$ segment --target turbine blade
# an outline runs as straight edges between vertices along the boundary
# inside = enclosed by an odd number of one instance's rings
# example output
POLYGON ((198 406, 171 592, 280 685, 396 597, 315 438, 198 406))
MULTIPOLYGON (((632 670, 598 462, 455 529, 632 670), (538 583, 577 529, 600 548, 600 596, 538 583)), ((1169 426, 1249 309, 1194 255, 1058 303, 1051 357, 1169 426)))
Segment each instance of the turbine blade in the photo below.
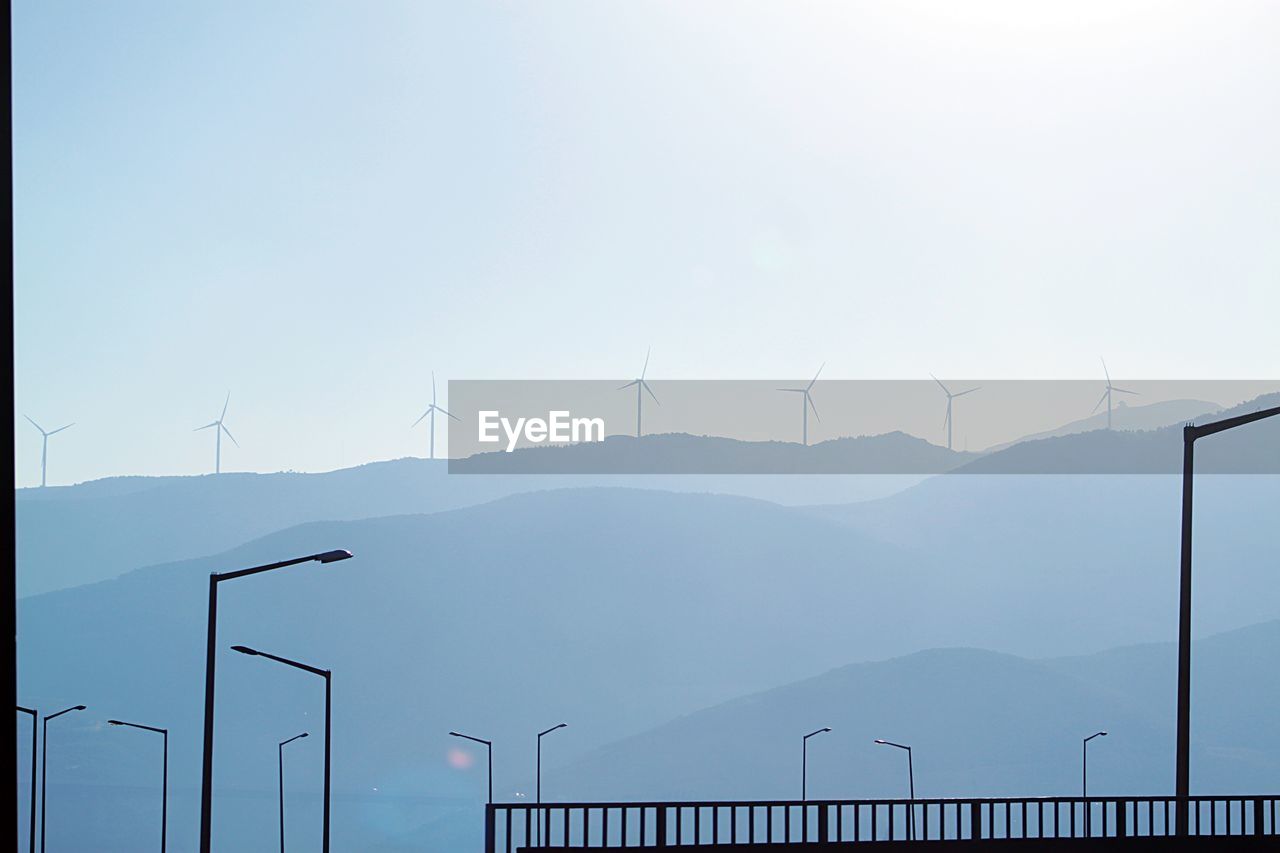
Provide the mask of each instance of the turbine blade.
POLYGON ((1111 390, 1117 392, 1138 395, 1139 392, 1124 389, 1111 386, 1111 390))
POLYGON ((1091 414, 1097 412, 1102 403, 1106 401, 1108 392, 1104 391, 1100 399, 1091 412, 1091 414))
POLYGON ((411 425, 410 429, 412 429, 416 426, 429 415, 433 407, 428 407, 428 409, 416 420, 411 425))
POLYGON ((807 391, 811 389, 816 382, 820 374, 825 366, 825 361, 819 369, 810 383, 806 386, 805 390, 807 391))
POLYGON ((643 380, 647 373, 647 367, 650 359, 651 351, 651 347, 649 347, 646 352, 646 357, 642 371, 641 380, 643 380))
POLYGON ((951 394, 945 385, 932 374, 930 375, 933 379, 949 398, 951 394))
POLYGON ((641 380, 641 386, 644 390, 648 392, 650 396, 656 404, 661 405, 656 396, 649 386, 647 382, 641 380))
POLYGON ((776 391, 791 392, 806 393, 806 389, 802 388, 777 388, 776 391))
POLYGON ((437 397, 436 390, 436 380, 435 376, 434 371, 431 372, 432 380, 432 404, 435 405, 437 397))
POLYGON ((1105 363, 1105 359, 1100 358, 1100 360, 1104 369, 1104 375, 1106 376, 1107 384, 1110 385, 1109 373, 1105 363))
POLYGON ((442 407, 436 406, 435 408, 450 418, 460 422, 460 418, 459 418, 446 410, 442 407))
POLYGON ((813 402, 811 395, 810 396, 806 389, 805 394, 805 398, 809 406, 812 410, 815 417, 819 422, 821 419, 816 408, 816 406, 813 402))
POLYGON ((50 432, 46 435, 53 435, 65 430, 76 424, 73 422, 50 432))
POLYGON ((44 435, 46 434, 42 427, 30 417, 26 415, 23 416, 44 435))
POLYGON ((616 390, 622 390, 639 384, 641 380, 637 379, 618 387, 616 390))
POLYGON ((218 423, 224 433, 231 439, 234 444, 238 447, 238 442, 226 427, 225 424, 218 423))
POLYGON ((213 427, 216 427, 220 425, 220 422, 216 421, 196 428, 192 431, 199 431, 213 427))
POLYGON ((225 419, 225 417, 229 403, 230 392, 229 391, 224 402, 224 407, 220 416, 219 421, 225 419))
POLYGON ((942 426, 945 428, 949 422, 951 417, 951 407, 952 406, 948 405, 942 426))
POLYGON ((981 386, 972 388, 962 392, 952 395, 953 397, 957 397, 965 395, 981 389, 981 386))

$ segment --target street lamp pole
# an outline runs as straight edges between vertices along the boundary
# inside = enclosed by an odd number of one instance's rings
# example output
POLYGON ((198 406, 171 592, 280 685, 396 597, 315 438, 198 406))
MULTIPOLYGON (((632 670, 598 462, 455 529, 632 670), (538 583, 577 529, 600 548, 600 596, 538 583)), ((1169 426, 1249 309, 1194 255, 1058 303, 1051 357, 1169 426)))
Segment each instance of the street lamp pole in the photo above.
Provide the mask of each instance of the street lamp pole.
POLYGON ((352 558, 351 552, 344 550, 333 550, 293 559, 225 573, 212 573, 209 580, 203 740, 201 805, 200 853, 211 853, 212 793, 216 643, 218 585, 222 582, 312 561, 326 564, 352 558))
POLYGON ((914 792, 914 779, 912 755, 912 747, 907 745, 891 742, 881 739, 877 739, 873 742, 880 745, 885 745, 901 749, 906 751, 908 756, 909 776, 909 794, 910 798, 909 809, 909 839, 914 841, 915 835, 914 792))
POLYGON ((1280 406, 1199 426, 1186 425, 1183 432, 1184 442, 1179 610, 1178 675, 1176 751, 1176 835, 1185 837, 1189 832, 1189 779, 1191 644, 1192 549, 1192 510, 1194 459, 1194 444, 1197 439, 1280 414, 1280 406))
POLYGON ((492 787, 493 783, 492 764, 492 741, 470 736, 452 730, 448 735, 479 743, 486 746, 488 753, 488 804, 493 804, 493 796, 492 787))
POLYGON ((1085 812, 1085 833, 1088 838, 1090 831, 1091 815, 1091 811, 1088 800, 1087 789, 1087 745, 1094 738, 1107 736, 1109 732, 1103 731, 1099 731, 1083 739, 1082 748, 1082 795, 1083 805, 1085 812))
POLYGON ((541 807, 541 740, 546 735, 561 728, 565 728, 567 724, 562 722, 537 734, 536 769, 536 811, 538 815, 537 828, 537 846, 542 847, 542 826, 544 816, 541 807))
POLYGON ((40 851, 44 853, 47 839, 46 824, 47 792, 47 728, 49 721, 73 711, 81 711, 86 710, 86 705, 77 705, 44 717, 42 725, 43 733, 41 764, 41 782, 40 797, 41 801, 40 814, 40 851))
POLYGON ((285 852, 285 819, 283 765, 283 749, 285 745, 299 739, 309 737, 308 733, 304 732, 278 743, 279 815, 280 847, 281 853, 285 852))
POLYGON ((36 837, 36 806, 37 796, 36 792, 37 774, 38 723, 38 710, 16 705, 17 711, 31 715, 32 731, 31 756, 31 781, 29 827, 29 853, 35 853, 36 837))
POLYGON ((325 682, 325 710, 323 808, 323 830, 322 849, 323 853, 329 853, 330 847, 331 756, 331 690, 332 674, 330 670, 322 669, 310 665, 243 646, 239 645, 231 647, 233 651, 252 656, 259 656, 323 677, 325 682))
POLYGON ((108 719, 108 725, 129 727, 161 734, 163 739, 162 778, 161 852, 165 853, 167 837, 167 777, 168 729, 121 721, 108 719))
POLYGON ((804 735, 802 739, 802 802, 807 801, 807 741, 813 736, 831 731, 831 727, 824 727, 808 734, 804 735))

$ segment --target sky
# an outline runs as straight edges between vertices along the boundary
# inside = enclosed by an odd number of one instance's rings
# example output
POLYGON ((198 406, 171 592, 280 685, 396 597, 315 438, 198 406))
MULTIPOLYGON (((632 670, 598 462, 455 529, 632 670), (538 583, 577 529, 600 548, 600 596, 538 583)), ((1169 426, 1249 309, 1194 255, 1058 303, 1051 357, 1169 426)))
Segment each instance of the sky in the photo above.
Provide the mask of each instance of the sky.
POLYGON ((123 474, 191 474, 213 469, 213 433, 192 430, 216 418, 229 391, 228 425, 241 447, 223 445, 224 470, 323 470, 426 452, 426 430, 408 428, 430 401, 430 372, 447 379, 632 379, 652 346, 650 378, 804 379, 825 362, 824 378, 1101 378, 1100 356, 1116 378, 1277 378, 1276 316, 1280 316, 1280 51, 1280 5, 1263 2, 799 2, 599 3, 16 2, 14 12, 16 482, 39 483, 40 436, 21 416, 72 429, 50 439, 50 484, 123 474))

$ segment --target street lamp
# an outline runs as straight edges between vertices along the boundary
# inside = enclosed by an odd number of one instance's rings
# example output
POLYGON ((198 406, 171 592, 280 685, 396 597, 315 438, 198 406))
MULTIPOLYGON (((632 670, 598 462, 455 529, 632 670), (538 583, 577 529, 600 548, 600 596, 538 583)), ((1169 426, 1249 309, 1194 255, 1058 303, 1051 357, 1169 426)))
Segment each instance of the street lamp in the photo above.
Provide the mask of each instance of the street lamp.
POLYGON ((901 749, 906 751, 908 756, 910 804, 909 805, 909 839, 914 841, 915 835, 914 804, 914 781, 912 755, 912 747, 907 745, 891 742, 881 739, 877 739, 873 742, 880 745, 885 745, 901 749))
POLYGON ((452 730, 449 735, 455 737, 465 739, 485 745, 488 752, 488 803, 493 804, 492 783, 492 741, 470 736, 452 730))
POLYGON ((245 646, 238 645, 231 647, 233 651, 252 656, 259 656, 323 677, 325 682, 325 725, 323 802, 323 830, 322 849, 323 853, 329 853, 330 845, 331 737, 331 688, 332 674, 330 670, 321 669, 307 664, 256 650, 245 646))
POLYGON ((36 833, 36 810, 37 754, 38 729, 37 720, 39 716, 37 710, 20 706, 16 706, 17 711, 31 715, 32 729, 31 760, 31 782, 29 828, 29 853, 35 853, 36 833))
POLYGON ((41 782, 40 797, 41 801, 40 814, 40 851, 44 853, 47 837, 46 827, 47 787, 47 728, 49 721, 73 711, 81 711, 86 710, 86 705, 77 705, 44 717, 42 725, 42 729, 41 782))
POLYGON ((326 564, 352 558, 351 552, 344 550, 333 550, 285 561, 224 573, 211 573, 209 581, 205 686, 205 696, 202 767, 200 853, 211 853, 213 751, 217 611, 218 586, 221 582, 312 561, 326 564))
POLYGON ((802 802, 807 801, 807 740, 816 735, 833 731, 828 727, 824 727, 808 734, 804 735, 802 739, 802 802))
POLYGON ((162 804, 161 827, 161 853, 165 853, 167 836, 167 777, 168 733, 167 729, 116 720, 108 720, 108 724, 112 726, 124 726, 161 734, 163 739, 162 768, 162 804))
POLYGON ((536 810, 538 814, 537 835, 537 846, 542 847, 542 825, 544 816, 541 807, 541 741, 544 736, 559 729, 565 728, 567 724, 562 722, 537 734, 536 771, 536 810))
POLYGON ((1197 439, 1280 414, 1280 406, 1199 426, 1187 424, 1184 428, 1184 443, 1179 614, 1178 675, 1176 750, 1176 834, 1183 837, 1189 833, 1189 762, 1190 738, 1191 620, 1192 571, 1192 503, 1194 464, 1194 444, 1197 439))
POLYGON ((285 852, 285 826, 284 803, 283 756, 283 749, 285 745, 299 739, 309 737, 308 733, 304 732, 278 743, 279 789, 279 801, 280 847, 281 853, 285 852))
POLYGON ((1083 805, 1085 812, 1085 834, 1087 838, 1090 833, 1091 811, 1087 797, 1087 746, 1090 741, 1098 737, 1105 737, 1108 733, 1105 731, 1099 731, 1083 739, 1082 746, 1082 793, 1083 805))

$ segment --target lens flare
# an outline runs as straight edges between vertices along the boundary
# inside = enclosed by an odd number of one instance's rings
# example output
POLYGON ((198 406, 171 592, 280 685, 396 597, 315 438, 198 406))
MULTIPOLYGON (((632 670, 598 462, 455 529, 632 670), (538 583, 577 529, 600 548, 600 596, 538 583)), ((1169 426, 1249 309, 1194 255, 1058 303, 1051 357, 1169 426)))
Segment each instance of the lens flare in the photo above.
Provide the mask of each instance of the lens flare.
POLYGON ((447 754, 447 760, 450 766, 456 769, 463 770, 468 769, 474 765, 474 757, 468 752, 462 749, 454 747, 449 750, 447 754))

